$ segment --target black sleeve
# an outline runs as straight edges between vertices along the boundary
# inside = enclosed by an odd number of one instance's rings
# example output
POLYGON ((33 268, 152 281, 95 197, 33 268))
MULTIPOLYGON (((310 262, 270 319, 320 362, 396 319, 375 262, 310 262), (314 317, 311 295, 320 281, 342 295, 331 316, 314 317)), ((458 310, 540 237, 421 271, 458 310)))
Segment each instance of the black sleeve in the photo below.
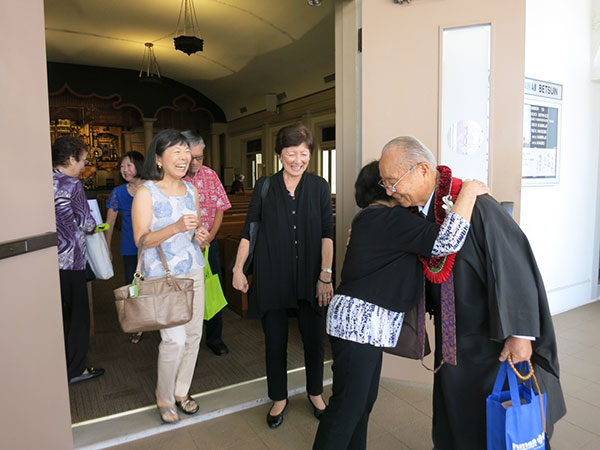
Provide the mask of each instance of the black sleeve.
POLYGON ((380 217, 379 231, 373 229, 373 232, 381 233, 381 236, 389 236, 388 241, 390 248, 402 252, 430 256, 436 239, 440 230, 440 226, 414 214, 407 209, 400 206, 390 208, 386 208, 385 212, 380 217))
POLYGON ((251 222, 261 222, 262 200, 261 194, 262 192, 262 187, 267 177, 261 177, 256 183, 253 192, 249 205, 245 223, 242 233, 242 238, 250 240, 250 236, 249 231, 251 222))
POLYGON ((472 226, 483 232, 490 319, 490 338, 501 341, 512 335, 520 335, 540 337, 540 308, 546 304, 544 286, 532 251, 526 236, 510 215, 490 195, 478 197, 472 220, 472 226))
POLYGON ((321 214, 322 230, 321 238, 327 238, 334 239, 333 232, 333 213, 332 208, 331 195, 329 185, 326 180, 321 178, 320 195, 321 214))

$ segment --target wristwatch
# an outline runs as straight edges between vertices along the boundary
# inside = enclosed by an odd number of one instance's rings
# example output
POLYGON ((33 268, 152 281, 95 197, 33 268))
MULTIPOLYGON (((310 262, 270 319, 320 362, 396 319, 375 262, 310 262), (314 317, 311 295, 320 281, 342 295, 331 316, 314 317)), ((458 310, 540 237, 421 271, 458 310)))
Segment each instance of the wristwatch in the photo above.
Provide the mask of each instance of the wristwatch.
POLYGON ((325 272, 331 274, 332 274, 332 272, 331 268, 323 268, 322 267, 321 272, 325 272))

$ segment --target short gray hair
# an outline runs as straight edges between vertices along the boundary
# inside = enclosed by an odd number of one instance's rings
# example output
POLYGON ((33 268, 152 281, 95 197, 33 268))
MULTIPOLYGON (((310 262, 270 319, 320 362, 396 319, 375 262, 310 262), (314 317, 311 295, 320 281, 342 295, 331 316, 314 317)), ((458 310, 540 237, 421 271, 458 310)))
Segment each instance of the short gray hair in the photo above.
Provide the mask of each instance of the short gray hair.
POLYGON ((182 133, 188 141, 189 145, 190 148, 199 145, 204 149, 206 147, 205 143, 203 139, 199 134, 195 132, 190 130, 187 130, 182 132, 182 133))
POLYGON ((437 167, 436 159, 432 152, 419 140, 413 136, 400 136, 388 142, 384 147, 382 151, 382 155, 393 149, 398 149, 402 150, 402 166, 407 167, 412 167, 412 166, 422 162, 427 162, 431 168, 437 167))

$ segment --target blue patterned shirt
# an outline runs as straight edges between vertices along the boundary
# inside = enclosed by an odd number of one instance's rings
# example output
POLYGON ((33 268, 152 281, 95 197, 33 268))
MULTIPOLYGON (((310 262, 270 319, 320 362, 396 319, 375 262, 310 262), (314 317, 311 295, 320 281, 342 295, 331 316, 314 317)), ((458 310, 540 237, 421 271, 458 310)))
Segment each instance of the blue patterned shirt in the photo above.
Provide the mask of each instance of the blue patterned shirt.
MULTIPOLYGON (((194 189, 191 183, 184 181, 186 189, 186 194, 182 196, 166 196, 153 181, 148 181, 143 184, 150 192, 152 199, 152 219, 149 231, 156 231, 166 227, 178 221, 183 215, 192 214, 197 214, 195 200, 194 189)), ((204 267, 205 261, 199 246, 193 239, 194 235, 194 229, 184 233, 178 233, 161 243, 169 268, 174 275, 185 274, 196 271, 204 267)), ((142 272, 145 278, 153 278, 165 276, 165 272, 159 256, 157 248, 148 248, 143 251, 142 264, 142 272)))

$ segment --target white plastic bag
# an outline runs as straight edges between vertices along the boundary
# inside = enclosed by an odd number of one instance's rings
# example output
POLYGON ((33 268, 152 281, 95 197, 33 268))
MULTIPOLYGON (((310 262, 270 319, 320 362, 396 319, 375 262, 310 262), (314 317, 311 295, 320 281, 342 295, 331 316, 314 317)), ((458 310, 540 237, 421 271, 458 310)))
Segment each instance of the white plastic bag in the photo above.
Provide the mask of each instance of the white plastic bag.
POLYGON ((107 280, 113 277, 114 273, 107 243, 103 232, 97 232, 95 233, 85 235, 87 247, 87 258, 92 270, 98 279, 107 280))

